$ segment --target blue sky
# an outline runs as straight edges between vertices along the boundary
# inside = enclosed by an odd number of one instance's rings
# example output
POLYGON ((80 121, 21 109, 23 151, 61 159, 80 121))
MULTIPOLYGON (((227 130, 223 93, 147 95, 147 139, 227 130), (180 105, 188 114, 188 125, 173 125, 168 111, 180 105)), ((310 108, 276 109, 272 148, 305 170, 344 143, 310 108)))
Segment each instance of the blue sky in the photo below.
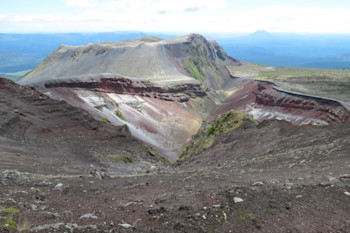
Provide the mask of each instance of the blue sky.
POLYGON ((177 33, 188 33, 192 32, 205 33, 229 33, 252 32, 263 29, 272 32, 323 33, 343 33, 350 34, 350 0, 344 0, 223 0, 0 0, 0 32, 5 33, 63 32, 139 31, 150 32, 177 33))

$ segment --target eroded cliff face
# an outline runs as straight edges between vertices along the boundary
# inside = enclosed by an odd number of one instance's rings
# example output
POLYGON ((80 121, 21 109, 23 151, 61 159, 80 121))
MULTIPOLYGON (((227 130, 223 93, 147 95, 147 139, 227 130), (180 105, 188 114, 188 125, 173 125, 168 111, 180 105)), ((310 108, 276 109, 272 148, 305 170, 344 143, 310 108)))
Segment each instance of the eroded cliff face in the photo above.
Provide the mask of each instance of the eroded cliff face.
POLYGON ((247 81, 240 87, 238 91, 231 96, 223 105, 218 107, 215 115, 221 114, 231 109, 243 111, 252 114, 256 119, 260 120, 273 119, 286 120, 291 122, 296 125, 312 124, 313 125, 325 125, 337 123, 344 123, 350 121, 350 113, 341 103, 335 100, 328 99, 294 93, 281 90, 275 85, 273 83, 264 81, 247 81))
POLYGON ((120 76, 112 78, 97 78, 88 82, 79 81, 71 82, 51 82, 46 84, 45 87, 39 87, 42 91, 54 98, 58 99, 62 99, 77 107, 85 109, 95 118, 116 125, 127 125, 133 136, 151 145, 167 157, 172 162, 176 161, 178 157, 185 145, 191 138, 194 132, 197 132, 202 122, 202 118, 197 110, 197 101, 208 98, 199 83, 182 83, 167 85, 155 84, 145 80, 129 79, 120 76))
POLYGON ((82 174, 90 168, 92 164, 109 170, 110 174, 135 174, 135 172, 145 172, 150 169, 152 163, 158 163, 156 158, 150 152, 143 142, 132 137, 128 127, 109 125, 95 119, 85 110, 73 106, 64 101, 57 101, 31 88, 18 85, 9 80, 0 78, 0 156, 1 160, 0 169, 14 169, 40 175, 82 174), (121 163, 113 159, 116 156, 128 156, 134 162, 129 164, 121 163))

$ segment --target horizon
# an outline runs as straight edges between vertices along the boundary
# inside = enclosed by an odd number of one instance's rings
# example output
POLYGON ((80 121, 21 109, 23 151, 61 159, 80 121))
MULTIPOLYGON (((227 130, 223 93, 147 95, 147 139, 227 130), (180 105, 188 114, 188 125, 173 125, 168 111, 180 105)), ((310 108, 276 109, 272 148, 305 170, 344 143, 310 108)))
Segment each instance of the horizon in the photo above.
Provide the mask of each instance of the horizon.
POLYGON ((8 34, 41 34, 66 33, 134 32, 173 34, 179 35, 191 33, 208 34, 241 34, 252 33, 259 30, 264 30, 270 33, 327 34, 350 34, 350 2, 343 0, 328 1, 324 0, 314 0, 306 2, 299 0, 291 2, 284 0, 268 0, 264 1, 250 0, 244 2, 224 0, 182 0, 176 1, 156 0, 136 0, 132 1, 122 0, 56 0, 43 2, 38 0, 28 1, 24 0, 4 1, 0 10, 0 32, 8 34))
POLYGON ((214 36, 217 38, 226 38, 244 36, 252 35, 260 31, 263 31, 269 34, 274 35, 286 35, 291 34, 289 35, 312 36, 325 36, 329 35, 342 36, 350 36, 350 32, 339 33, 335 32, 276 32, 268 31, 261 29, 263 30, 258 30, 250 32, 216 32, 218 33, 210 32, 206 33, 196 32, 183 32, 185 33, 177 32, 173 32, 165 33, 167 32, 145 31, 139 31, 135 30, 135 31, 131 30, 131 31, 126 30, 122 31, 91 31, 81 32, 77 31, 57 32, 50 31, 46 32, 0 32, 0 34, 7 35, 43 35, 66 34, 86 34, 88 35, 109 33, 122 34, 130 34, 143 33, 146 37, 155 35, 160 36, 162 35, 167 36, 174 36, 176 37, 191 34, 197 34, 201 35, 205 37, 210 36, 214 36))

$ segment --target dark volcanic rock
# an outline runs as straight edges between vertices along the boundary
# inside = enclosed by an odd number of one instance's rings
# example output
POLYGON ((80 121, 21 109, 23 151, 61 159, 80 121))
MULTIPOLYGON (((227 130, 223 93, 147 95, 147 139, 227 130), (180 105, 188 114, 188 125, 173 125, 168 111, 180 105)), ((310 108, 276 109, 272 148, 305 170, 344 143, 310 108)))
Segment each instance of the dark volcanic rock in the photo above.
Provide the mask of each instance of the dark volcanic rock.
POLYGON ((101 92, 123 94, 136 95, 140 96, 156 98, 169 101, 185 102, 189 100, 189 98, 200 97, 206 96, 206 94, 198 83, 188 83, 172 85, 158 85, 145 80, 133 80, 125 78, 119 76, 114 78, 102 78, 95 81, 85 82, 81 81, 71 82, 54 82, 45 84, 45 87, 49 89, 62 87, 67 88, 77 88, 101 92))

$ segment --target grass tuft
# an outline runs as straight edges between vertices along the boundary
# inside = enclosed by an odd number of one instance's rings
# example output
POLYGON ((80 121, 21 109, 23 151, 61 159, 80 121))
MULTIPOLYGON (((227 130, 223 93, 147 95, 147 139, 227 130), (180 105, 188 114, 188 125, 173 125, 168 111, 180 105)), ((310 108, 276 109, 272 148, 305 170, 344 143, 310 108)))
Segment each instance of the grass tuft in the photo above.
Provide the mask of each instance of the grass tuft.
POLYGON ((19 214, 20 211, 19 210, 12 207, 10 207, 6 209, 0 209, 0 213, 4 213, 12 217, 18 214, 19 214))
POLYGON ((15 229, 13 230, 17 229, 17 225, 16 222, 10 219, 6 219, 6 221, 4 222, 0 222, 0 230, 1 228, 6 229, 15 229))

